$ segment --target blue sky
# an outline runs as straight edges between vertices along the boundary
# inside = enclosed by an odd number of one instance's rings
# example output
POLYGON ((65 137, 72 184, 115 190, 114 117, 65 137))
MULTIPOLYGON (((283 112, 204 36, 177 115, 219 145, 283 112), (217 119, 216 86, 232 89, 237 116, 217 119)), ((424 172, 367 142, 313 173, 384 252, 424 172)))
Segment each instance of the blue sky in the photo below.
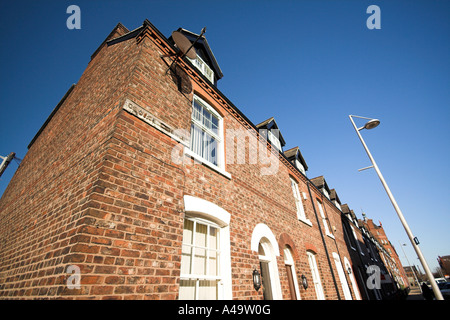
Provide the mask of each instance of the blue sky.
MULTIPOLYGON (((0 6, 0 36, 2 40, 0 66, 0 155, 4 156, 13 151, 22 159, 26 154, 27 146, 72 83, 77 83, 92 54, 119 21, 132 31, 148 19, 167 37, 180 26, 197 33, 206 26, 206 37, 224 74, 217 87, 255 124, 274 116, 287 143, 285 150, 298 145, 309 167, 308 178, 324 175, 329 186, 336 189, 342 203, 348 203, 360 219, 362 210, 376 222, 381 221, 400 258, 407 264, 398 242, 408 244, 404 248, 410 262, 419 265, 405 232, 374 170, 356 171, 371 164, 347 116, 351 114, 381 119, 381 124, 375 130, 361 132, 368 145, 408 222, 431 268, 435 269, 437 255, 450 255, 449 209, 447 199, 449 194, 450 82, 450 1, 392 1, 364 0, 330 1, 289 1, 283 0, 235 1, 52 1, 1 1, 0 6), (81 30, 70 30, 66 27, 67 7, 74 4, 81 8, 81 30), (381 10, 381 29, 369 30, 365 24, 369 16, 365 11, 369 5, 378 5, 381 10)), ((0 179, 1 195, 18 166, 14 161, 0 179)))

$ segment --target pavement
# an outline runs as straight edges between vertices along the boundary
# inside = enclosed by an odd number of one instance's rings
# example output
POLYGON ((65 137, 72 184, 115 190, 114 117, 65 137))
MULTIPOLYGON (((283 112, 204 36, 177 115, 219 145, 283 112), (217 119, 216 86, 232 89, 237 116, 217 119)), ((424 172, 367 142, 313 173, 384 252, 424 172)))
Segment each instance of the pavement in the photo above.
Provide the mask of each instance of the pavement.
POLYGON ((421 296, 423 295, 419 293, 417 294, 411 294, 411 293, 407 296, 406 300, 425 300, 423 296, 421 296))

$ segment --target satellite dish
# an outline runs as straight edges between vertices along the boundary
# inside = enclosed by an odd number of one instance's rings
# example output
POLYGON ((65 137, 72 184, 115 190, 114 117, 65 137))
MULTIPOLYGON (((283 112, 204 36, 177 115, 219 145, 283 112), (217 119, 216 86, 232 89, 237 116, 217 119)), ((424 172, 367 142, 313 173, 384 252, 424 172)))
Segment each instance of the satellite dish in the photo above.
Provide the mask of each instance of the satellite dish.
POLYGON ((191 59, 196 59, 197 55, 197 54, 193 45, 188 39, 188 38, 178 31, 174 31, 172 34, 172 38, 177 46, 183 54, 184 55, 191 59))
POLYGON ((173 65, 177 62, 178 58, 182 59, 185 55, 186 56, 191 59, 195 59, 197 58, 197 54, 195 50, 194 46, 197 42, 203 35, 206 31, 206 27, 204 27, 201 31, 201 33, 194 42, 195 43, 191 43, 189 39, 181 33, 182 32, 176 31, 172 32, 172 38, 175 43, 175 44, 179 49, 182 54, 180 57, 179 54, 169 55, 167 56, 172 56, 177 55, 177 58, 173 60, 166 73, 166 75, 169 70, 171 70, 173 65))

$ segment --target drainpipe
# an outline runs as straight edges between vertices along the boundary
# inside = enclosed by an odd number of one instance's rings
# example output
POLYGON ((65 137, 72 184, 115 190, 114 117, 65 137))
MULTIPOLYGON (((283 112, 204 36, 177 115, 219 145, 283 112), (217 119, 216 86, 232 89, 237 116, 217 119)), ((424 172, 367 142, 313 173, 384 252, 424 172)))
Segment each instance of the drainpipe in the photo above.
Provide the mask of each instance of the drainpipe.
POLYGON ((322 230, 317 213, 314 203, 314 199, 311 192, 310 187, 310 183, 308 180, 307 183, 308 190, 315 215, 318 227, 320 232, 326 255, 330 269, 335 288, 338 296, 338 299, 341 300, 341 299, 338 287, 335 276, 333 270, 332 265, 327 248, 324 236, 322 230))
MULTIPOLYGON (((334 234, 333 226, 332 226, 329 218, 327 212, 326 207, 327 206, 323 205, 324 209, 324 213, 326 217, 326 219, 330 222, 329 225, 331 229, 332 230, 330 230, 333 236, 336 249, 337 253, 339 257, 341 266, 344 271, 344 278, 345 276, 347 282, 347 286, 350 292, 352 298, 353 300, 353 295, 355 295, 355 299, 357 295, 353 294, 352 296, 352 293, 353 291, 349 284, 351 281, 349 274, 346 271, 346 269, 337 244, 336 238, 334 234)), ((322 202, 324 205, 323 195, 322 193, 321 200, 322 198, 322 202)))

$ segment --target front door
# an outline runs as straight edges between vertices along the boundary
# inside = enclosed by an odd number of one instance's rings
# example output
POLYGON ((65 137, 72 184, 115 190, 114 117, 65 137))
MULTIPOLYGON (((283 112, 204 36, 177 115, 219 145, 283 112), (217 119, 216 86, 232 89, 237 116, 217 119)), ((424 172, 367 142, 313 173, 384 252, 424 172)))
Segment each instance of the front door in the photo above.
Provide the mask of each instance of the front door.
POLYGON ((270 275, 269 268, 269 262, 265 261, 261 261, 260 266, 261 264, 261 269, 262 283, 264 299, 267 300, 273 300, 270 275))

